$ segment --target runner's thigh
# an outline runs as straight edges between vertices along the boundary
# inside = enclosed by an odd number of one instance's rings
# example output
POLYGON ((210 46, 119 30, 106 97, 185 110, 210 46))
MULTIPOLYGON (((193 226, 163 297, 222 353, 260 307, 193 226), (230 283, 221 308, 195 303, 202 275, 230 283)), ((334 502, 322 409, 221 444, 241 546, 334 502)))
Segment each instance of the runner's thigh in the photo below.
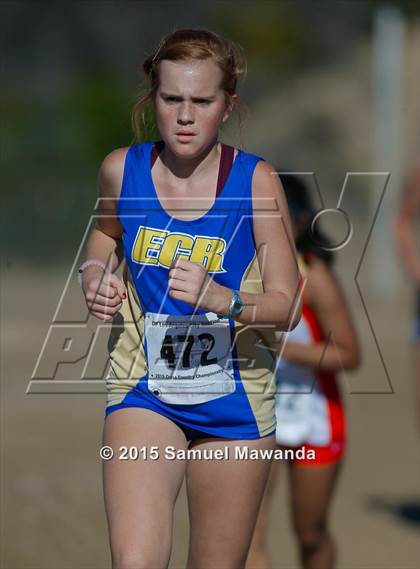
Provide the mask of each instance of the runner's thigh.
POLYGON ((275 449, 275 438, 271 436, 256 440, 237 441, 222 439, 203 439, 193 444, 194 448, 213 449, 229 447, 229 460, 190 460, 187 467, 187 487, 191 528, 188 567, 192 569, 238 569, 244 567, 258 512, 271 464, 270 460, 235 460, 235 446, 246 446, 250 449, 275 449))
POLYGON ((110 536, 111 550, 114 567, 158 568, 167 566, 170 557, 173 509, 185 472, 185 461, 177 460, 171 461, 164 458, 164 449, 168 445, 183 449, 187 448, 187 442, 182 430, 167 418, 147 409, 135 408, 127 408, 112 412, 105 420, 103 444, 111 447, 115 454, 113 459, 103 462, 104 496, 110 536), (146 448, 146 460, 140 452, 137 460, 119 460, 121 454, 120 447, 129 447, 146 448), (159 460, 152 460, 151 448, 156 447, 159 452, 159 460))

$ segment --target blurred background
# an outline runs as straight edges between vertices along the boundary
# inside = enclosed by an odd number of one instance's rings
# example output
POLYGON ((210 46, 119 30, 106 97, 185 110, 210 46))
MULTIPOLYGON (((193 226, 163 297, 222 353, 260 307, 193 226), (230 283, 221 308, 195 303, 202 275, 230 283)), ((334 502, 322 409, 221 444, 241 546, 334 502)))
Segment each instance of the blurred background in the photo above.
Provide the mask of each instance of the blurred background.
MULTIPOLYGON (((67 334, 69 328, 85 330, 79 336, 89 343, 97 324, 87 320, 83 299, 74 280, 81 245, 95 205, 97 172, 103 157, 115 148, 131 144, 130 113, 137 94, 142 90, 141 63, 163 36, 178 27, 205 26, 240 43, 248 56, 249 69, 239 92, 247 111, 243 122, 232 117, 221 138, 263 156, 282 172, 305 172, 318 207, 336 208, 343 189, 341 208, 349 215, 354 230, 351 240, 337 252, 336 272, 348 298, 363 350, 363 366, 354 373, 342 374, 342 389, 348 409, 349 449, 333 508, 331 526, 339 545, 339 569, 415 569, 420 567, 418 532, 420 525, 418 419, 415 398, 414 285, 404 271, 395 245, 393 221, 403 183, 420 152, 420 9, 415 1, 275 1, 200 2, 177 1, 159 2, 1 2, 2 82, 0 97, 2 110, 1 337, 2 348, 1 409, 1 524, 3 568, 81 569, 110 567, 106 524, 102 499, 100 445, 105 397, 102 382, 103 360, 86 374, 86 358, 73 358, 51 371, 53 358, 38 362, 53 323, 67 334)), ((289 523, 286 480, 284 475, 275 498, 270 529, 270 545, 276 568, 299 567, 289 523)), ((184 567, 188 540, 188 521, 184 491, 177 505, 172 568, 184 567)), ((324 229, 338 244, 347 230, 339 215, 323 216, 324 229)), ((97 335, 98 354, 105 349, 106 334, 97 335)))

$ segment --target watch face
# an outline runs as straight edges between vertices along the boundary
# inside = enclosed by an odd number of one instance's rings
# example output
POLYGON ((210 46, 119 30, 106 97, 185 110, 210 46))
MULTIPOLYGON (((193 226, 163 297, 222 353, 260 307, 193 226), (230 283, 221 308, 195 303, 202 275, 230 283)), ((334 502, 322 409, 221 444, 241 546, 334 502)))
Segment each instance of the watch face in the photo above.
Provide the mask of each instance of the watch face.
POLYGON ((233 308, 232 310, 233 314, 237 315, 241 313, 244 305, 239 295, 236 292, 234 299, 233 308))

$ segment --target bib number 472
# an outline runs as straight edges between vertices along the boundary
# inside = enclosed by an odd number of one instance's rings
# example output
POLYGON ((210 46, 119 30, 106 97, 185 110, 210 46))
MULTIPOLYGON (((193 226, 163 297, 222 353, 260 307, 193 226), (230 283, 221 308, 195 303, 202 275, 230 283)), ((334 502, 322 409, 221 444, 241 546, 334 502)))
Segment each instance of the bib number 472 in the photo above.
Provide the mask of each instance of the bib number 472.
POLYGON ((205 366, 217 363, 217 358, 207 358, 215 343, 215 337, 208 333, 204 333, 196 335, 191 334, 187 335, 178 335, 174 336, 170 334, 165 335, 161 348, 160 355, 163 360, 166 361, 168 367, 175 368, 177 361, 177 355, 174 346, 174 338, 176 338, 178 342, 183 344, 182 355, 182 368, 192 368, 191 357, 194 353, 192 351, 195 343, 200 345, 196 354, 200 356, 200 361, 198 365, 205 366))

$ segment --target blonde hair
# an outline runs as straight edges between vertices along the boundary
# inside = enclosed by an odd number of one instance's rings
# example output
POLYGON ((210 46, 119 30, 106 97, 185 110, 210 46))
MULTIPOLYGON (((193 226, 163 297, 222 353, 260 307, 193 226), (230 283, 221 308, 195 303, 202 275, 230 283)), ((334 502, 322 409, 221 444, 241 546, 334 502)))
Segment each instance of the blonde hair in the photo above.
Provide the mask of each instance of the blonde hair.
POLYGON ((205 29, 179 29, 163 38, 156 50, 143 62, 142 69, 148 84, 147 90, 139 96, 133 107, 131 119, 135 140, 140 141, 150 129, 150 123, 153 113, 150 107, 159 85, 159 63, 163 60, 175 61, 196 60, 204 60, 212 58, 222 71, 222 80, 221 87, 225 93, 227 105, 231 96, 236 94, 238 79, 246 73, 246 60, 242 49, 231 41, 215 33, 205 29))

